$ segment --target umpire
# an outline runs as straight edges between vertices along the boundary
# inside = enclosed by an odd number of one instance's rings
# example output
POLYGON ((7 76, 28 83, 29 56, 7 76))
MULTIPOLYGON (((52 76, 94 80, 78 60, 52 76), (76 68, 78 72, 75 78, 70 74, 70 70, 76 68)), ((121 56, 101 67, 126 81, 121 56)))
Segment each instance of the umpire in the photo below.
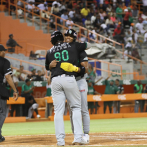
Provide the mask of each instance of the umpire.
POLYGON ((16 88, 11 77, 12 72, 10 66, 10 62, 6 59, 4 58, 6 49, 5 49, 3 45, 0 45, 0 142, 4 141, 5 139, 2 135, 1 136, 2 132, 1 130, 6 117, 7 105, 7 101, 9 98, 9 91, 6 87, 5 84, 7 80, 8 83, 14 91, 13 95, 15 102, 18 98, 18 93, 16 88))

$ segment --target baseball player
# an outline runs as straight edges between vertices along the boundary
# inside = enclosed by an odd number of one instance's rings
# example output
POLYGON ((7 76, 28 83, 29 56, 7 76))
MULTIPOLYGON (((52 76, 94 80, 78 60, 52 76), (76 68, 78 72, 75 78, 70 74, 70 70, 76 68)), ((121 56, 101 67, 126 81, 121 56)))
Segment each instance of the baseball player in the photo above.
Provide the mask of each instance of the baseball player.
POLYGON ((61 32, 57 31, 56 31, 51 34, 51 42, 54 46, 47 52, 45 64, 46 68, 46 70, 51 70, 51 80, 52 78, 51 86, 53 99, 55 116, 54 120, 55 126, 55 130, 57 141, 57 145, 60 146, 64 146, 65 144, 64 138, 65 138, 64 124, 63 117, 65 106, 65 100, 67 99, 71 111, 73 124, 74 128, 73 133, 74 131, 74 138, 73 145, 86 144, 87 142, 83 139, 82 134, 82 129, 81 108, 81 99, 79 90, 76 82, 75 77, 77 74, 77 72, 84 72, 82 71, 86 69, 84 68, 78 68, 78 60, 80 57, 80 53, 86 49, 96 45, 95 44, 85 43, 71 42, 73 43, 64 43, 64 38, 61 32), (55 66, 52 69, 49 64, 53 64, 55 66), (68 72, 64 71, 68 69, 68 72))
MULTIPOLYGON (((90 120, 88 108, 87 99, 87 95, 88 87, 87 89, 86 75, 88 74, 86 74, 88 70, 88 60, 87 55, 85 51, 84 51, 80 53, 79 64, 79 66, 80 68, 84 67, 86 72, 81 73, 81 72, 77 75, 76 79, 78 87, 80 92, 81 98, 81 110, 82 116, 83 130, 84 134, 83 139, 86 140, 87 143, 89 143, 89 136, 90 120)), ((69 29, 64 35, 65 35, 65 42, 70 43, 75 42, 77 38, 77 34, 73 29, 69 29)), ((73 129, 73 125, 71 122, 72 126, 72 131, 73 129)), ((70 119, 72 119, 71 116, 70 114, 70 119)))

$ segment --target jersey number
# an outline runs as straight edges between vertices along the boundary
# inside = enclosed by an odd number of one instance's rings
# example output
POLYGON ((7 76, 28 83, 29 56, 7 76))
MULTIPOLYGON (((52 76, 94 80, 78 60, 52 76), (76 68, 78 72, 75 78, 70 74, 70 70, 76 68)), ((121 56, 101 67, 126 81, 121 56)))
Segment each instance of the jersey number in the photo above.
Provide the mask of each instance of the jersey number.
POLYGON ((61 61, 61 56, 63 61, 67 61, 69 58, 68 51, 67 50, 63 50, 60 54, 60 52, 56 52, 54 55, 54 58, 55 56, 56 60, 61 61))

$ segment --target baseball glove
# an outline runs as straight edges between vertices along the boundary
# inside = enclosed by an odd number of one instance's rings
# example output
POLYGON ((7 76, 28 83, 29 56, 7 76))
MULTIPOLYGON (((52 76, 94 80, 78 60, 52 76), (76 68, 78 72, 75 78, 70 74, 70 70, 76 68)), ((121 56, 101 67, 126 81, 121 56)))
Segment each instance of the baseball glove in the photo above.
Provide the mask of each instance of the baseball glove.
POLYGON ((72 64, 67 62, 63 62, 62 64, 61 62, 60 69, 61 67, 64 71, 71 72, 78 72, 78 67, 77 67, 72 64))

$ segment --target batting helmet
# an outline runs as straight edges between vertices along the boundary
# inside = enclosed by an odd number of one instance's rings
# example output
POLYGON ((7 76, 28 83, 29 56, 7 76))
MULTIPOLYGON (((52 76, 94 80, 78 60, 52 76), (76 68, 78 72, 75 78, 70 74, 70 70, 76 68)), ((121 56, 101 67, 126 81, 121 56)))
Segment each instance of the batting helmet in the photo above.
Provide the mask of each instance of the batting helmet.
POLYGON ((75 30, 71 29, 67 30, 67 32, 63 35, 68 36, 69 36, 73 38, 74 40, 73 41, 75 42, 77 38, 77 34, 75 30))
POLYGON ((63 43, 64 39, 64 38, 61 32, 60 31, 56 31, 52 33, 51 36, 51 42, 54 46, 58 41, 62 41, 63 43))

